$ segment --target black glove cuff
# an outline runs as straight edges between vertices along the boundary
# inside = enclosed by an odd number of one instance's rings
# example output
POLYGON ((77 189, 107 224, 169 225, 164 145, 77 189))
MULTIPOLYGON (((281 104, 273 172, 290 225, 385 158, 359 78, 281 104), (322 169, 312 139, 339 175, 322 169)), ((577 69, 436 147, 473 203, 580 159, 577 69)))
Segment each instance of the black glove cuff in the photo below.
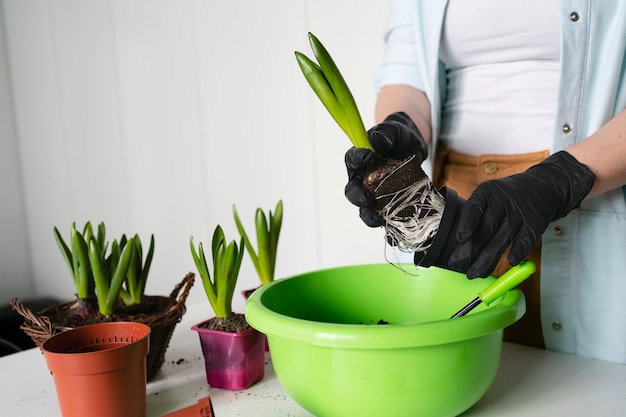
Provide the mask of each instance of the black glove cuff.
POLYGON ((540 181, 547 181, 564 185, 565 186, 554 187, 563 193, 561 200, 563 203, 560 209, 554 215, 551 221, 557 220, 565 216, 574 209, 579 208, 582 201, 588 195, 592 188, 596 178, 595 174, 585 165, 579 162, 576 158, 566 151, 558 151, 539 164, 528 169, 527 173, 534 176, 540 181))

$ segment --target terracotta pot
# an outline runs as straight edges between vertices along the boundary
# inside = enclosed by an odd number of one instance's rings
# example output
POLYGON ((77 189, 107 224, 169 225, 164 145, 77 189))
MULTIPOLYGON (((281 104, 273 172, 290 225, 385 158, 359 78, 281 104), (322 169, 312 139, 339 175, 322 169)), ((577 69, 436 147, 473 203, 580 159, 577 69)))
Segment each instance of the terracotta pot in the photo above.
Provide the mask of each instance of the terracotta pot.
POLYGON ((243 332, 235 333, 208 329, 202 327, 208 320, 192 326, 192 330, 198 333, 204 357, 207 382, 211 387, 235 390, 247 389, 256 382, 260 381, 264 376, 265 357, 264 348, 266 341, 265 335, 254 328, 250 328, 243 332))
MULTIPOLYGON (((115 321, 125 321, 140 322, 151 327, 150 340, 150 350, 146 360, 147 382, 156 378, 165 360, 165 354, 176 326, 181 320, 186 311, 186 301, 195 279, 195 274, 189 272, 175 287, 169 296, 153 295, 144 295, 144 301, 139 305, 119 308, 116 313, 120 317, 115 321), (144 306, 150 306, 149 309, 144 310, 144 306)), ((16 297, 9 301, 13 309, 25 319, 20 327, 32 340, 38 348, 50 337, 64 330, 71 328, 66 320, 67 311, 75 301, 55 303, 39 311, 33 311, 20 302, 16 297)), ((95 316, 88 316, 80 325, 94 324, 100 322, 101 316, 98 312, 95 316)))
POLYGON ((110 322, 83 326, 60 333, 49 338, 42 345, 43 354, 54 379, 62 417, 146 417, 146 359, 149 349, 150 326, 132 322, 110 322))

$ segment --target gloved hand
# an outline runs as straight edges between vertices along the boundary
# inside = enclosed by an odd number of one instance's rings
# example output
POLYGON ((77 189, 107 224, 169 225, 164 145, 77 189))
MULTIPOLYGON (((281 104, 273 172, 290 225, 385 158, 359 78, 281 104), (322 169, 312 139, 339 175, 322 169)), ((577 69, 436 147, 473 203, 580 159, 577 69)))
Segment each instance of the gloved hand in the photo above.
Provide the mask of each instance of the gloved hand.
POLYGON ((565 216, 573 209, 577 208, 590 191, 595 181, 595 175, 565 150, 552 155, 544 161, 530 168, 523 173, 500 179, 488 181, 478 186, 461 211, 457 233, 458 245, 450 257, 449 262, 450 269, 466 272, 468 278, 485 277, 494 270, 501 256, 511 243, 511 249, 507 259, 512 266, 518 264, 528 255, 550 223, 565 216))
POLYGON ((388 116, 384 121, 370 129, 367 134, 375 153, 368 149, 358 148, 350 148, 345 155, 345 161, 349 180, 345 188, 345 196, 353 204, 360 208, 360 216, 366 225, 373 227, 378 227, 384 224, 382 217, 369 207, 374 203, 373 195, 362 186, 368 167, 379 157, 402 160, 415 153, 421 164, 428 155, 427 145, 422 135, 410 117, 405 112, 397 112, 388 116))

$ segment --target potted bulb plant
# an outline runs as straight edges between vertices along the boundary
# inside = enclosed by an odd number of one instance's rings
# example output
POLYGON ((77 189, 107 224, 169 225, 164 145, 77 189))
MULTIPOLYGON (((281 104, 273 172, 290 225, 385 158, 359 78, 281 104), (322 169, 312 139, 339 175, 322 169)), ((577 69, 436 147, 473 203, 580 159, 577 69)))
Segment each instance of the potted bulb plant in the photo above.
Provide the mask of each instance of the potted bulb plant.
MULTIPOLYGON (((278 242, 282 224, 283 214, 283 205, 282 200, 279 200, 273 212, 270 210, 267 216, 261 208, 257 208, 255 214, 256 250, 254 247, 251 240, 246 232, 235 205, 233 205, 233 215, 237 228, 256 271, 262 286, 274 281, 278 242)), ((244 297, 247 299, 256 288, 242 291, 244 297)))
POLYGON ((243 313, 234 313, 232 307, 232 301, 244 252, 242 237, 238 245, 234 240, 227 243, 222 227, 218 225, 214 231, 211 245, 212 273, 209 268, 202 243, 200 241, 197 251, 191 236, 190 241, 191 254, 203 284, 204 289, 215 316, 193 326, 192 329, 198 333, 204 357, 207 382, 211 387, 239 390, 247 388, 264 377, 264 354, 265 336, 249 325, 243 313))
MULTIPOLYGON (((246 232, 235 205, 233 205, 233 214, 236 226, 243 241, 246 249, 254 266, 262 286, 270 283, 274 281, 278 242, 283 218, 283 205, 282 200, 279 200, 273 213, 270 209, 267 216, 261 208, 257 208, 255 214, 255 229, 257 245, 256 251, 246 232)), ((258 287, 243 290, 242 294, 246 300, 258 287)), ((266 339, 265 346, 265 350, 269 352, 269 346, 266 339)))
POLYGON ((87 222, 81 232, 72 224, 67 244, 58 229, 54 228, 55 239, 70 271, 76 290, 76 300, 55 304, 39 312, 32 312, 16 299, 11 300, 12 307, 25 318, 22 328, 39 348, 50 337, 60 332, 86 325, 104 322, 138 322, 150 326, 150 350, 147 360, 147 379, 152 380, 164 362, 164 355, 175 327, 185 313, 185 302, 195 276, 190 273, 175 288, 169 297, 145 295, 145 288, 154 252, 154 236, 151 236, 149 248, 144 261, 141 239, 137 234, 128 239, 125 235, 109 244, 106 238, 106 228, 102 221, 94 232, 91 222, 87 222))

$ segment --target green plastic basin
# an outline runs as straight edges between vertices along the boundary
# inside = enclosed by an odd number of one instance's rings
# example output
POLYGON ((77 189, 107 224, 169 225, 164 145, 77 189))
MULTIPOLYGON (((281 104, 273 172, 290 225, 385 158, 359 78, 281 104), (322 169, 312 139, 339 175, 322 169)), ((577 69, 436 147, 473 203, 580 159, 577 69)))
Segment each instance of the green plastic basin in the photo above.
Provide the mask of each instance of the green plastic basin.
POLYGON ((493 382, 500 362, 503 329, 518 320, 525 313, 525 300, 520 290, 510 291, 489 306, 481 305, 464 317, 453 319, 448 318, 475 298, 477 293, 493 282, 494 278, 467 280, 464 275, 435 267, 421 269, 411 265, 374 264, 327 269, 277 280, 255 291, 246 303, 246 318, 253 327, 267 335, 272 362, 277 378, 288 394, 305 409, 319 417, 373 416, 416 417, 457 416, 477 402, 493 382))

